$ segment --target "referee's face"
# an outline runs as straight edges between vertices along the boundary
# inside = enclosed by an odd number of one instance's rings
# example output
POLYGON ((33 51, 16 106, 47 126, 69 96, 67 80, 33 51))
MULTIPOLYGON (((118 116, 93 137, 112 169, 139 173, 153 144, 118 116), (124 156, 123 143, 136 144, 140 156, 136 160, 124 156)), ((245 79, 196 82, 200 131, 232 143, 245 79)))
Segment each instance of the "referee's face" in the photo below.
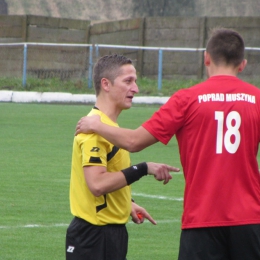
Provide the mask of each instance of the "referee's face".
POLYGON ((139 92, 138 85, 137 87, 136 81, 137 79, 136 70, 134 66, 130 64, 125 65, 121 66, 120 71, 118 75, 115 79, 110 93, 113 100, 118 109, 124 110, 122 109, 127 109, 131 107, 133 98, 135 94, 139 92))

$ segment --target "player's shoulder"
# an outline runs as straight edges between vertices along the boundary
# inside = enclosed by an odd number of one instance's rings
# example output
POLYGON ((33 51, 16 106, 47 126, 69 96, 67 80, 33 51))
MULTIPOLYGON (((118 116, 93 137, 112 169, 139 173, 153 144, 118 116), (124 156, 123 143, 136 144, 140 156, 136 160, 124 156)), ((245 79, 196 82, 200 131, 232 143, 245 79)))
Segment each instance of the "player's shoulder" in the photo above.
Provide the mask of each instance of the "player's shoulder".
POLYGON ((202 83, 200 83, 195 85, 194 85, 187 88, 180 89, 173 94, 171 98, 177 100, 179 100, 179 102, 190 102, 188 101, 195 97, 197 92, 203 87, 202 83))

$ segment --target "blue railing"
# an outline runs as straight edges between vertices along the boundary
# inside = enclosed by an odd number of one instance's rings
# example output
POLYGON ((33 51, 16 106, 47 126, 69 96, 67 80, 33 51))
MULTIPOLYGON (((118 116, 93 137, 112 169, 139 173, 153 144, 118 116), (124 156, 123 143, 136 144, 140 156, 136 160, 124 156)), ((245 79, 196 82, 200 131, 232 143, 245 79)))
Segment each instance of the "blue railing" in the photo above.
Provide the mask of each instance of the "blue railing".
MULTIPOLYGON (((88 81, 88 88, 92 88, 92 79, 93 57, 93 49, 95 49, 95 53, 96 57, 99 57, 99 48, 113 48, 124 49, 145 50, 158 51, 158 90, 160 91, 162 87, 162 78, 163 56, 164 51, 171 51, 196 52, 200 52, 205 50, 205 48, 182 48, 160 47, 154 47, 136 46, 118 45, 96 44, 68 44, 46 43, 37 43, 27 42, 25 43, 0 43, 0 46, 5 46, 9 45, 14 46, 23 46, 23 73, 22 84, 25 88, 27 79, 27 52, 28 46, 54 46, 77 47, 89 47, 88 81)), ((245 50, 253 50, 260 51, 260 48, 250 47, 246 47, 245 50)))

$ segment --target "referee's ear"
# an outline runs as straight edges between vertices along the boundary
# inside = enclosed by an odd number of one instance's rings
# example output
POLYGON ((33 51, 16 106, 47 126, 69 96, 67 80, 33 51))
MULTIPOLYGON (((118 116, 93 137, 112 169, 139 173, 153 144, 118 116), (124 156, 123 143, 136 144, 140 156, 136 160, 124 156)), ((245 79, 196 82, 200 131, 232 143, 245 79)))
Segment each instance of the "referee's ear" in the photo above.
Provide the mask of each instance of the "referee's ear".
POLYGON ((105 92, 109 92, 110 90, 110 86, 112 85, 109 79, 105 78, 102 78, 101 81, 101 89, 105 91, 105 92))

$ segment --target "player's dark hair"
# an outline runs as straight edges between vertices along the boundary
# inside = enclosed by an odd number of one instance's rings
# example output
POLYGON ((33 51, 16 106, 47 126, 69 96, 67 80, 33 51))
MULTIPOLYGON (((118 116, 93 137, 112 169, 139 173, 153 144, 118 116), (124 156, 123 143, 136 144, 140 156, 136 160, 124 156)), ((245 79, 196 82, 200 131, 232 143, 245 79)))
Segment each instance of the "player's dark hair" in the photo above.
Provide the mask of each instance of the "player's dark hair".
POLYGON ((244 57, 244 51, 245 47, 244 45, 244 41, 241 35, 237 32, 231 29, 221 28, 216 28, 212 30, 211 35, 208 42, 206 47, 206 51, 210 54, 213 62, 217 65, 221 64, 232 65, 236 67, 243 61, 244 57))
POLYGON ((98 60, 95 65, 93 69, 93 80, 95 88, 96 96, 98 96, 100 92, 101 86, 101 79, 104 78, 109 79, 113 85, 113 83, 115 78, 119 75, 120 75, 120 67, 127 64, 133 64, 132 60, 122 55, 117 54, 113 54, 111 55, 107 55, 100 58, 98 60))

